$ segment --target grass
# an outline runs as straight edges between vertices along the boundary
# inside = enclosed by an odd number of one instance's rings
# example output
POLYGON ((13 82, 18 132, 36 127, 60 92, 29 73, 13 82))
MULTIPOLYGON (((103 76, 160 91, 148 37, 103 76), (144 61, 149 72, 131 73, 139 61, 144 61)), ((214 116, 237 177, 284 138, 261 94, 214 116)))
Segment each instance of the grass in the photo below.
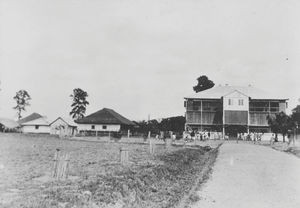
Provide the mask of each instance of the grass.
POLYGON ((207 161, 204 153, 211 153, 210 148, 204 147, 190 148, 172 147, 171 151, 166 152, 164 145, 157 145, 155 155, 149 155, 149 146, 144 144, 105 143, 62 140, 47 136, 31 136, 3 134, 0 137, 2 144, 0 148, 0 166, 2 164, 0 184, 0 194, 3 195, 15 189, 21 191, 11 197, 11 201, 2 202, 3 207, 45 208, 60 207, 127 207, 174 207, 190 190, 202 169, 207 161), (71 153, 70 170, 70 176, 77 179, 59 182, 46 180, 36 180, 50 175, 53 163, 52 159, 57 148, 71 153), (119 165, 119 150, 121 146, 129 149, 131 165, 127 166, 119 165))

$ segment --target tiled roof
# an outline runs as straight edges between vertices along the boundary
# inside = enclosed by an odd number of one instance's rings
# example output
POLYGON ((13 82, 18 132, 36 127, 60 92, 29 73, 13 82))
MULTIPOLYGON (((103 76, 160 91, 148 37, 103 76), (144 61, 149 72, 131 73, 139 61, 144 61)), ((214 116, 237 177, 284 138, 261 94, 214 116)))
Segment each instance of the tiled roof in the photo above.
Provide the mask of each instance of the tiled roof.
POLYGON ((114 110, 106 108, 102 108, 104 109, 98 111, 83 118, 76 121, 75 122, 79 124, 116 124, 131 125, 135 125, 134 123, 116 112, 114 110))
POLYGON ((38 118, 34 120, 29 121, 21 124, 23 126, 29 126, 36 125, 45 126, 49 126, 49 123, 45 117, 42 117, 38 118))
POLYGON ((43 116, 37 113, 34 113, 30 114, 30 115, 19 120, 18 123, 21 124, 34 120, 35 120, 42 117, 43 116))
POLYGON ((227 85, 223 86, 216 86, 207 90, 199 92, 200 93, 195 93, 189 96, 184 97, 187 98, 192 98, 211 99, 220 99, 221 97, 234 91, 238 91, 248 96, 252 99, 261 99, 280 100, 288 100, 288 99, 265 91, 252 86, 232 86, 227 85))

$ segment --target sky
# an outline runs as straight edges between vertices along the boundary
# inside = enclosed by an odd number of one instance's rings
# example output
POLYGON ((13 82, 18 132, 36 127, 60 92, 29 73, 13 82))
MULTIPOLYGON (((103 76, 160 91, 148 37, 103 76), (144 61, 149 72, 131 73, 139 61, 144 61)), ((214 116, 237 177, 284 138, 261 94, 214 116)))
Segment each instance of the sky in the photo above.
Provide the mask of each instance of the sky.
POLYGON ((88 92, 90 104, 87 108, 87 115, 105 107, 111 108, 132 120, 155 118, 184 115, 183 97, 194 93, 192 87, 197 84, 196 78, 205 74, 218 85, 223 84, 247 86, 249 84, 278 94, 289 99, 289 110, 299 104, 300 93, 300 1, 294 0, 131 0, 0 0, 0 117, 17 118, 16 111, 11 108, 16 105, 13 97, 18 90, 23 89, 27 90, 33 99, 24 116, 36 111, 52 120, 59 116, 67 116, 71 109, 71 94, 73 89, 78 87, 88 92))

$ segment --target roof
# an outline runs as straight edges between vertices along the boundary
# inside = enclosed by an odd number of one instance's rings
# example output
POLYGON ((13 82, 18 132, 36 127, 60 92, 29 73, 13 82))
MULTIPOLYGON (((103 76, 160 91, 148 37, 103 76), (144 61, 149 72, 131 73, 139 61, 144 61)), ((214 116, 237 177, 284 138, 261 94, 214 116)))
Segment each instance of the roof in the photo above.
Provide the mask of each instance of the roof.
POLYGON ((74 127, 78 126, 77 125, 73 120, 68 118, 62 117, 58 117, 58 118, 51 122, 49 125, 51 125, 55 122, 60 119, 66 123, 68 125, 74 127))
POLYGON ((1 124, 7 128, 12 129, 19 127, 19 124, 15 121, 11 119, 4 118, 0 118, 0 124, 1 124))
POLYGON ((43 117, 43 116, 37 113, 33 113, 29 115, 30 116, 24 117, 25 118, 19 120, 18 123, 21 124, 34 120, 38 119, 39 118, 43 117))
POLYGON ((293 110, 292 108, 292 112, 298 113, 299 111, 300 113, 300 105, 297 105, 293 110))
POLYGON ((216 86, 212 88, 202 91, 198 93, 195 93, 189 96, 185 97, 186 99, 190 98, 209 99, 219 99, 225 95, 229 94, 232 92, 237 91, 251 98, 251 99, 270 100, 289 100, 286 98, 282 97, 270 93, 252 86, 234 86, 226 85, 224 86, 216 86))
POLYGON ((40 117, 40 118, 26 122, 21 124, 23 126, 31 126, 35 125, 44 126, 49 126, 49 123, 46 119, 46 117, 40 117))
POLYGON ((96 112, 76 121, 75 122, 79 124, 116 124, 131 125, 135 125, 134 123, 116 112, 114 110, 106 108, 103 108, 103 109, 96 112))

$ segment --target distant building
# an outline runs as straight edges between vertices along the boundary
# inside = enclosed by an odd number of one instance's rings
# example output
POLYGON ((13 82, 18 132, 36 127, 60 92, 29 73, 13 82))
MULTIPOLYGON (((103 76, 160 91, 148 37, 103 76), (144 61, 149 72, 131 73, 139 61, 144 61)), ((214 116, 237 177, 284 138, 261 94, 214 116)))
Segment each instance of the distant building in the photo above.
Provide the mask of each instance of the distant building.
POLYGON ((291 111, 294 113, 300 113, 300 105, 298 105, 291 111))
POLYGON ((49 123, 46 118, 37 113, 34 113, 30 115, 18 121, 18 122, 21 126, 21 129, 23 133, 41 133, 50 134, 50 127, 49 123))
POLYGON ((270 130, 267 119, 267 115, 274 115, 282 111, 285 113, 288 99, 278 96, 269 94, 264 91, 251 86, 243 87, 224 85, 226 86, 217 86, 207 90, 185 97, 186 119, 186 123, 185 125, 186 129, 192 129, 223 132, 223 133, 235 135, 240 132, 247 132, 251 131, 262 132, 269 132, 270 130))
POLYGON ((58 118, 54 120, 54 121, 50 123, 50 134, 54 135, 65 136, 72 136, 76 134, 77 132, 77 124, 73 121, 70 119, 58 117, 58 118))
POLYGON ((104 109, 98 111, 83 118, 75 121, 78 125, 78 131, 81 132, 112 132, 126 131, 135 125, 133 122, 114 111, 114 110, 106 108, 102 108, 104 109))
POLYGON ((0 132, 5 132, 18 131, 20 127, 20 125, 15 121, 11 119, 4 118, 0 118, 0 132))

